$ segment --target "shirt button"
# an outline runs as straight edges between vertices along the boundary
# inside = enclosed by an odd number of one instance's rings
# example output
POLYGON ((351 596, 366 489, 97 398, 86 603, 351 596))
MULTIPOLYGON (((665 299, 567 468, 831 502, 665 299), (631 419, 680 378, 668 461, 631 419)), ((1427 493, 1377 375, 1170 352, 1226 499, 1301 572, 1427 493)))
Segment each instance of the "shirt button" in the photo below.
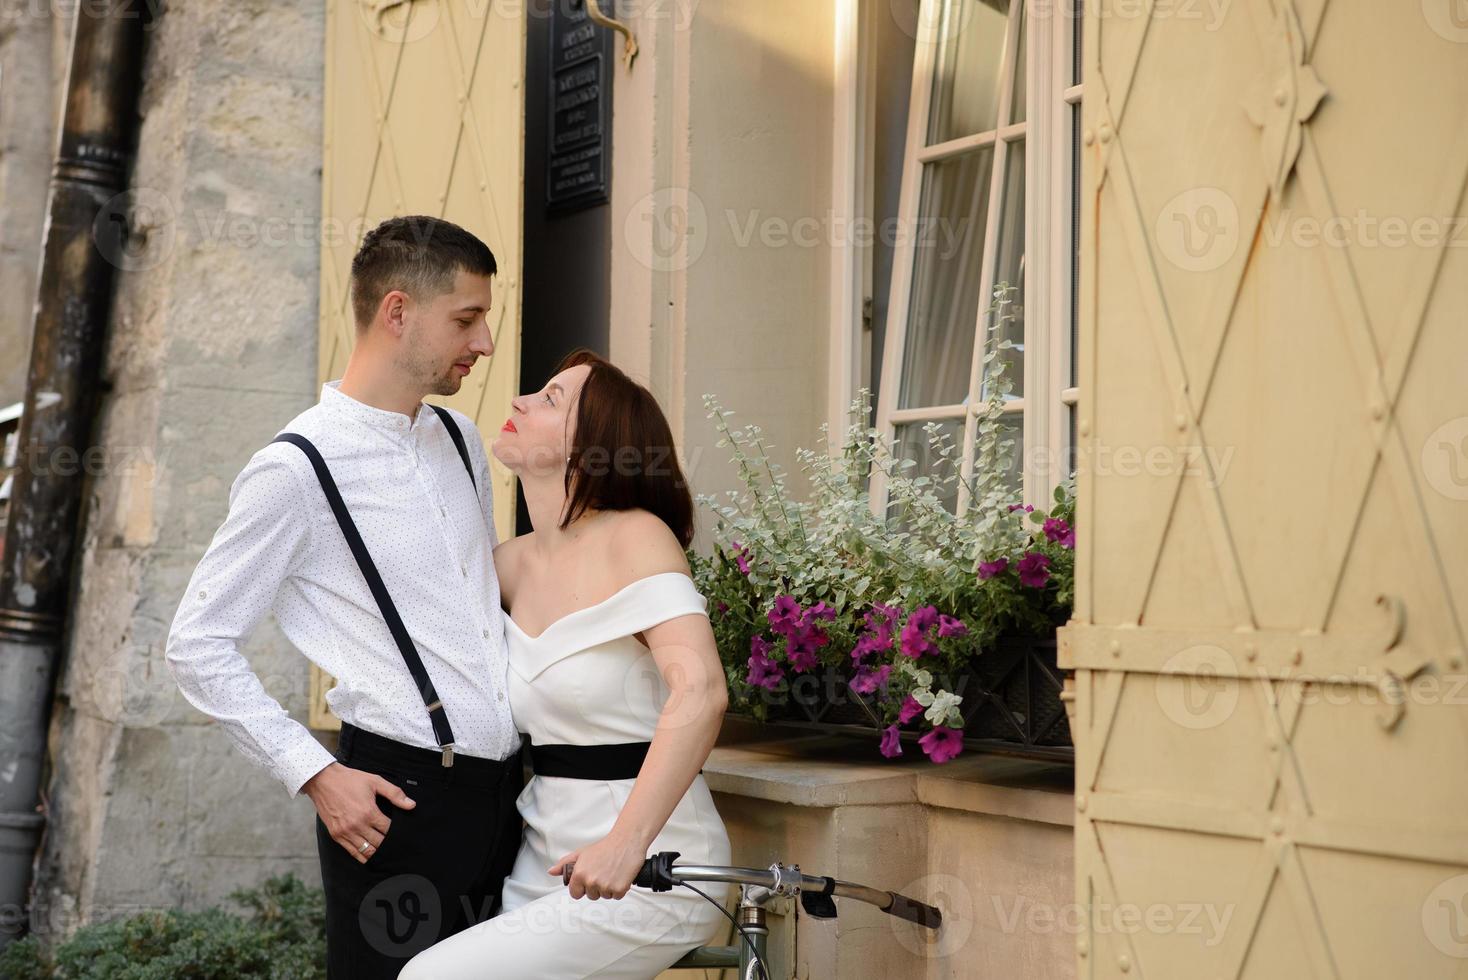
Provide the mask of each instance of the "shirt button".
POLYGON ((200 590, 197 596, 201 599, 205 599, 207 596, 207 592, 204 590, 200 590))
POLYGON ((447 513, 446 506, 442 505, 440 507, 441 514, 446 515, 447 513))
POLYGON ((487 628, 482 630, 482 634, 483 638, 488 639, 490 636, 490 632, 487 628))
POLYGON ((501 701, 505 701, 505 696, 503 691, 499 691, 497 694, 497 700, 501 701))
POLYGON ((467 577, 467 565, 461 564, 461 576, 467 577))

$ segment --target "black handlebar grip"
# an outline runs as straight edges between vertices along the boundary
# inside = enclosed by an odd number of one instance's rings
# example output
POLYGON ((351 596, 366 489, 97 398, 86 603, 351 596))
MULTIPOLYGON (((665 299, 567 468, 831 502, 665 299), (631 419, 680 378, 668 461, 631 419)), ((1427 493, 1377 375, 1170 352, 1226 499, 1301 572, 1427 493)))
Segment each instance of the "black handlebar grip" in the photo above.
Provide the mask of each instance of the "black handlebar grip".
POLYGON ((921 903, 896 893, 891 893, 892 903, 885 911, 892 915, 931 929, 937 929, 941 927, 942 913, 938 908, 921 903))
POLYGON ((671 876, 673 861, 680 856, 680 852, 664 851, 656 854, 646 859, 634 880, 634 885, 660 892, 671 890, 675 884, 671 876))

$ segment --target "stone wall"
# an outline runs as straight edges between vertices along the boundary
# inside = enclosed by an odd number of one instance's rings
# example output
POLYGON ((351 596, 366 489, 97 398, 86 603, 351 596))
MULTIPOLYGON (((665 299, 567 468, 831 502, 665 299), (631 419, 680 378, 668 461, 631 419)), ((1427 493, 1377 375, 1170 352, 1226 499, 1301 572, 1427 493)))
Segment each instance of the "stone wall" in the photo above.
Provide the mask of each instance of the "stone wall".
MULTIPOLYGON (((285 870, 318 882, 311 802, 289 799, 280 783, 236 754, 225 734, 179 695, 164 662, 165 638, 188 578, 226 513, 230 485, 251 454, 295 414, 316 401, 324 5, 313 0, 204 0, 170 6, 150 31, 140 109, 143 121, 130 201, 136 232, 121 263, 96 438, 107 450, 106 465, 89 479, 77 590, 51 735, 50 819, 39 871, 35 925, 51 934, 145 906, 201 907, 285 870)), ((308 691, 307 663, 268 620, 245 649, 266 688, 303 721, 308 691)))

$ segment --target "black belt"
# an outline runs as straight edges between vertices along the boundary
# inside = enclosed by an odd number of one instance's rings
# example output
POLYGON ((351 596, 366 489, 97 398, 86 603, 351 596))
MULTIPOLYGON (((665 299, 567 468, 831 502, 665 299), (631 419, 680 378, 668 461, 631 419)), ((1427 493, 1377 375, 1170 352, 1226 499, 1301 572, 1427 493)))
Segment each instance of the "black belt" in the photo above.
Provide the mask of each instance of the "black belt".
POLYGON ((585 745, 557 744, 532 744, 529 737, 522 734, 522 740, 529 749, 529 757, 533 774, 541 776, 596 780, 612 780, 637 778, 651 742, 639 742, 585 745))

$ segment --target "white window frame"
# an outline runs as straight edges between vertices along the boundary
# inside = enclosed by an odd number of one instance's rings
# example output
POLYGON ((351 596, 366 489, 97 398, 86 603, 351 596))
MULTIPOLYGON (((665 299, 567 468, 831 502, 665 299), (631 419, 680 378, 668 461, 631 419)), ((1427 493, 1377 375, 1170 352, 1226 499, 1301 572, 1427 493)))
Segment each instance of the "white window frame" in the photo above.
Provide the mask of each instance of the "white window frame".
MULTIPOLYGON (((897 425, 963 419, 963 476, 972 478, 977 414, 984 409, 980 395, 984 321, 997 264, 998 223, 1001 219, 1007 138, 1023 133, 1026 153, 1025 194, 1024 395, 1006 406, 1006 412, 1023 412, 1023 501, 1044 507, 1054 486, 1069 474, 1070 416, 1079 394, 1070 383, 1072 373, 1073 237, 1073 141, 1083 85, 1071 84, 1072 48, 1077 21, 1073 0, 1022 0, 1026 5, 1026 109, 1024 122, 1009 123, 1018 19, 1010 17, 1001 71, 998 130, 927 146, 933 73, 940 42, 938 37, 917 38, 899 214, 900 227, 917 228, 925 164, 995 143, 980 273, 982 285, 967 405, 898 409, 915 262, 914 235, 906 235, 896 251, 876 426, 889 441, 895 437, 897 425)), ((871 483, 874 510, 886 509, 886 482, 878 472, 871 483)), ((922 0, 920 24, 935 24, 941 0, 922 0)), ((837 377, 850 378, 853 361, 849 345, 838 359, 837 377)), ((846 96, 854 109, 865 101, 861 81, 855 81, 846 96)), ((838 32, 838 50, 861 51, 859 44, 838 32)), ((860 278, 849 268, 835 288, 847 288, 860 278)), ((961 515, 970 503, 961 488, 957 506, 961 515)), ((845 128, 850 136, 871 132, 859 125, 845 128)), ((849 332, 852 307, 847 305, 842 318, 849 332)))

